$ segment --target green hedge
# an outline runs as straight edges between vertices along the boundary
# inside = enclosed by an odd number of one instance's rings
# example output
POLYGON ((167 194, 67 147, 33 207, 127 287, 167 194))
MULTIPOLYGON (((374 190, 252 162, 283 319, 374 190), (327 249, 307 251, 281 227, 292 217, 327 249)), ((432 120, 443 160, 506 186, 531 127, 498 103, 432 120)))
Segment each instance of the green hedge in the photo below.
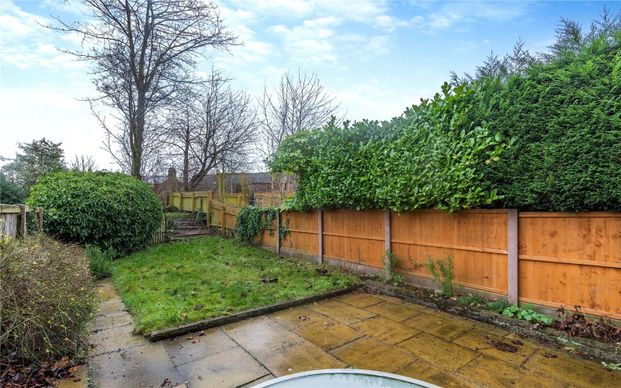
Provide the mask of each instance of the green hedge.
POLYGON ((68 241, 98 246, 104 251, 114 250, 120 255, 127 254, 142 248, 149 244, 161 221, 162 210, 158 200, 152 189, 146 184, 132 177, 120 173, 98 172, 61 172, 44 176, 32 188, 27 202, 31 205, 44 207, 44 227, 46 232, 68 241))
POLYGON ((621 210, 621 34, 617 34, 615 39, 598 39, 575 53, 567 53, 553 62, 533 64, 523 76, 512 76, 498 85, 488 79, 484 87, 493 92, 481 97, 481 105, 486 108, 478 113, 495 131, 513 139, 513 145, 504 154, 501 162, 491 167, 487 173, 490 184, 505 197, 497 205, 528 210, 560 211, 621 210))
POLYGON ((549 59, 535 61, 518 74, 482 78, 463 84, 452 90, 445 83, 440 94, 409 109, 400 117, 387 122, 364 121, 339 127, 332 124, 322 129, 299 134, 286 139, 279 147, 270 164, 271 171, 294 173, 298 179, 298 189, 292 206, 299 208, 388 208, 399 211, 427 208, 454 210, 478 207, 507 207, 528 210, 558 211, 621 210, 621 32, 586 42, 579 50, 568 51, 549 59))
POLYGON ((476 87, 462 86, 453 89, 445 83, 442 93, 407 110, 403 116, 387 122, 363 121, 350 126, 347 122, 341 127, 331 124, 321 130, 306 132, 288 138, 282 143, 270 164, 271 171, 294 173, 298 178, 298 188, 294 199, 296 208, 388 208, 398 211, 404 211, 422 208, 436 208, 451 211, 491 204, 499 198, 494 188, 486 188, 483 167, 499 160, 505 145, 501 136, 492 133, 479 122, 471 121, 468 116, 469 102, 477 91, 476 87))

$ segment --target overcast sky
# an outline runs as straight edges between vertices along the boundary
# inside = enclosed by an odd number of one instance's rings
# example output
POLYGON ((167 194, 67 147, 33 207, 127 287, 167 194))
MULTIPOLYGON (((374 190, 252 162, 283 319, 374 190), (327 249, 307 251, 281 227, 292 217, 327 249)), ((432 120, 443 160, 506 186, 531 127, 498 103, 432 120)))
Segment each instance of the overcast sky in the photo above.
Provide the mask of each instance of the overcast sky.
MULTIPOLYGON (((587 24, 600 13, 605 2, 441 2, 361 0, 216 0, 226 24, 245 45, 232 49, 230 53, 205 51, 208 56, 200 66, 208 72, 212 65, 225 71, 237 86, 258 97, 265 84, 274 84, 283 72, 288 70, 315 73, 337 98, 347 119, 389 119, 424 97, 431 97, 454 69, 459 73, 472 71, 491 51, 505 54, 520 37, 532 51, 543 51, 554 40, 554 30, 562 16, 587 24)), ((88 65, 59 52, 56 48, 75 48, 80 43, 77 36, 55 33, 40 26, 50 23, 52 15, 66 20, 77 20, 81 18, 79 1, 47 0, 0 0, 0 156, 13 157, 18 142, 27 142, 44 137, 63 144, 67 161, 79 154, 94 156, 100 168, 116 168, 101 147, 103 132, 86 104, 77 99, 95 95, 89 79, 88 65)), ((621 7, 618 2, 608 2, 608 7, 617 13, 621 7)))

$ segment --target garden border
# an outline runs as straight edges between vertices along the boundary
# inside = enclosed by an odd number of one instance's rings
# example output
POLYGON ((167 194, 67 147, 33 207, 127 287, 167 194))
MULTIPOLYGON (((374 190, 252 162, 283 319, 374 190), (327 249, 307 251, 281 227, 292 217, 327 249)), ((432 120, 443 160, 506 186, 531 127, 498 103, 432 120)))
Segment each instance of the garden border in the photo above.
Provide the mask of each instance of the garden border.
POLYGON ((295 300, 290 300, 243 311, 225 316, 210 318, 170 328, 157 330, 147 333, 143 336, 153 342, 183 335, 223 325, 240 321, 246 319, 302 305, 321 300, 338 296, 352 292, 364 286, 364 283, 352 286, 326 292, 295 300))
POLYGON ((615 348, 615 344, 609 344, 580 337, 570 337, 564 332, 548 327, 537 330, 533 330, 532 324, 507 317, 491 312, 474 310, 454 304, 448 302, 444 304, 431 301, 424 298, 402 286, 395 286, 364 278, 364 284, 363 288, 366 292, 384 295, 398 298, 408 302, 417 304, 484 323, 490 324, 531 339, 561 347, 574 346, 576 351, 571 354, 586 359, 602 361, 613 363, 621 363, 621 351, 615 348))

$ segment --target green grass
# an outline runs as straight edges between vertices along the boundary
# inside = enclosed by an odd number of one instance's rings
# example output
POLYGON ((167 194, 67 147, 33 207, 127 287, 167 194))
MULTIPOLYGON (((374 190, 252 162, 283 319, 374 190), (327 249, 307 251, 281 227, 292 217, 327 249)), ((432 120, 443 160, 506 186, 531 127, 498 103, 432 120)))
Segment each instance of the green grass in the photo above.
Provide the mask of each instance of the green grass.
POLYGON ((123 301, 134 317, 137 332, 143 333, 212 317, 221 316, 282 301, 297 299, 319 293, 352 285, 360 280, 334 268, 330 268, 286 258, 279 258, 274 254, 260 248, 241 245, 238 241, 214 237, 210 237, 181 242, 158 245, 115 261, 113 272, 113 281, 120 293, 123 301), (327 274, 320 274, 316 268, 326 268, 327 274))
POLYGON ((191 217, 193 216, 192 213, 188 212, 165 212, 167 219, 175 219, 191 217))

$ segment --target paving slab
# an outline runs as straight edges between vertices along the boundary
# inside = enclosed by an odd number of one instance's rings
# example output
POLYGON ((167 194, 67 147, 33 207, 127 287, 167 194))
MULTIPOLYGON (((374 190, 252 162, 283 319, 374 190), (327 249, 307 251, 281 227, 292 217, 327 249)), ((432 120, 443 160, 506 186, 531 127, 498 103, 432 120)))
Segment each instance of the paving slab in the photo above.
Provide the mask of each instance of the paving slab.
POLYGON ((298 329, 296 331, 299 335, 315 345, 327 350, 340 346, 364 335, 348 326, 334 322, 317 322, 298 329))
POLYGON ((323 369, 343 368, 347 365, 340 361, 330 354, 326 352, 319 347, 307 341, 303 341, 281 350, 274 351, 256 358, 273 374, 278 377, 289 374, 312 370, 323 369))
POLYGON ((173 386, 181 384, 183 380, 170 360, 164 348, 158 344, 147 343, 141 346, 110 353, 103 354, 93 357, 89 361, 89 374, 90 380, 95 387, 159 387, 168 382, 173 386))
POLYGON ((571 357, 564 353, 555 350, 547 349, 539 349, 525 364, 526 369, 531 370, 561 381, 570 385, 584 387, 617 387, 621 386, 621 372, 604 369, 600 364, 571 357))
POLYGON ((367 308, 367 310, 384 316, 390 319, 398 322, 402 322, 420 313, 407 305, 403 303, 384 302, 379 304, 373 305, 367 308))
POLYGON ((375 316, 375 313, 333 300, 324 301, 315 303, 310 306, 313 310, 322 314, 334 320, 347 325, 350 325, 359 321, 375 316))
POLYGON ((243 321, 233 324, 224 326, 222 330, 238 344, 254 356, 259 357, 278 350, 282 351, 295 344, 302 342, 303 338, 283 327, 267 317, 260 317, 258 318, 243 321))
POLYGON ((236 387, 256 380, 270 373, 249 354, 239 347, 236 347, 231 349, 205 357, 195 361, 181 365, 177 368, 180 375, 189 387, 236 387))
POLYGON ((179 337, 172 339, 159 342, 164 346, 172 362, 177 366, 203 358, 234 348, 238 346, 230 337, 223 333, 220 328, 214 328, 203 332, 179 337))
POLYGON ((395 344, 403 341, 421 332, 410 327, 381 316, 377 316, 354 324, 351 326, 355 329, 370 336, 376 337, 386 343, 391 344, 395 344))
POLYGON ((447 342, 442 339, 426 333, 423 333, 398 344, 398 346, 404 349, 426 361, 438 367, 448 371, 454 371, 470 362, 478 356, 477 352, 466 348, 459 345, 447 342))
POLYGON ((403 322, 404 324, 416 329, 432 334, 445 340, 450 341, 473 329, 475 326, 473 322, 465 319, 459 320, 455 319, 452 317, 445 317, 434 314, 423 313, 410 318, 403 322))
POLYGON ((370 294, 362 293, 357 293, 353 294, 347 294, 334 299, 352 306, 360 308, 365 308, 382 302, 385 300, 378 296, 370 294))
POLYGON ((294 329, 306 326, 315 323, 319 323, 334 322, 334 321, 322 314, 316 312, 306 306, 302 307, 296 307, 276 312, 270 315, 270 318, 289 329, 294 329))
POLYGON ((330 352, 340 360, 354 368, 375 370, 393 373, 411 363, 414 359, 414 357, 401 349, 386 344, 374 338, 368 337, 362 337, 330 352))
POLYGON ((134 329, 133 325, 127 325, 98 331, 89 335, 89 343, 90 347, 89 352, 89 356, 95 356, 111 352, 118 352, 118 351, 148 344, 148 342, 144 337, 132 334, 134 329))
POLYGON ((419 359, 397 371, 397 374, 432 383, 441 387, 451 388, 472 387, 476 387, 476 385, 466 381, 452 374, 435 367, 424 361, 419 359))
POLYGON ((559 381, 546 376, 534 373, 509 363, 503 362, 488 356, 481 356, 458 371, 458 375, 469 381, 474 381, 484 386, 494 387, 498 386, 533 387, 562 387, 566 385, 559 381))

